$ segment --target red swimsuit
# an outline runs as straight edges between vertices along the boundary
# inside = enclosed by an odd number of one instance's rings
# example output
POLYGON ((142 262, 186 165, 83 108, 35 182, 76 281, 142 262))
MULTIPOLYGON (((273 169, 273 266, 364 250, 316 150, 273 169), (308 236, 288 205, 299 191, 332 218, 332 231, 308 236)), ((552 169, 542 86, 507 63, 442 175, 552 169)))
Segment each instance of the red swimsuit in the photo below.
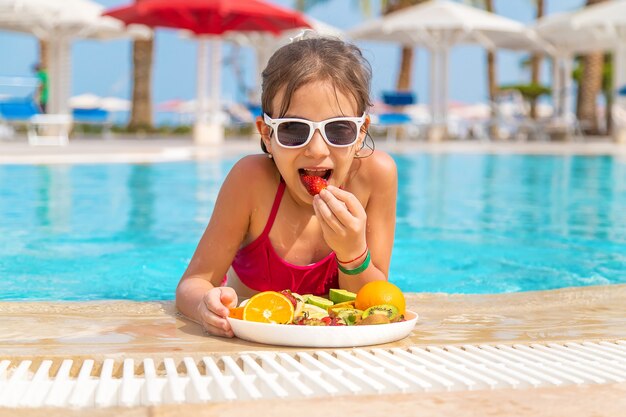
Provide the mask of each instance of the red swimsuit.
POLYGON ((314 264, 303 266, 293 265, 280 258, 275 251, 269 238, 269 234, 275 219, 286 185, 281 179, 275 198, 268 221, 261 235, 249 245, 239 249, 232 263, 233 268, 242 283, 255 291, 266 291, 270 290, 277 291, 287 289, 300 294, 311 294, 320 295, 327 294, 330 288, 338 288, 338 273, 336 257, 333 252, 314 264))

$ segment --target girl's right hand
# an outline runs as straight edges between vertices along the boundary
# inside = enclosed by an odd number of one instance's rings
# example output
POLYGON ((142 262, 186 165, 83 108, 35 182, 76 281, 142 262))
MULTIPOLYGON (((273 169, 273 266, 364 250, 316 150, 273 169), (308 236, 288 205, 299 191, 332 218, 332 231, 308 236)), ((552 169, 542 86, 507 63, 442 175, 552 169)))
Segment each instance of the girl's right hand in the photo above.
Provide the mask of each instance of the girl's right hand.
POLYGON ((235 337, 232 329, 226 318, 229 314, 229 309, 237 306, 237 295, 234 289, 229 287, 215 287, 205 293, 198 307, 198 313, 201 324, 206 331, 212 335, 226 337, 235 337))

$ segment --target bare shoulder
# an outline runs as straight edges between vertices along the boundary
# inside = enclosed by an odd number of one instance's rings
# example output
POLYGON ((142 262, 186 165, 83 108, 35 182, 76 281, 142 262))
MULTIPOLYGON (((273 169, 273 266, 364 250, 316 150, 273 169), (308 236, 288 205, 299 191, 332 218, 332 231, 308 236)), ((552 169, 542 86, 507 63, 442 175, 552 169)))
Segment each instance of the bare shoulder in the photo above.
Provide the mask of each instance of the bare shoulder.
POLYGON ((363 164, 359 170, 367 182, 372 184, 373 188, 396 186, 397 181, 397 168, 394 159, 388 154, 386 152, 375 150, 371 155, 359 161, 363 164))
POLYGON ((395 205, 397 191, 398 175, 395 161, 390 155, 382 151, 375 151, 370 155, 363 158, 355 159, 353 166, 353 173, 349 181, 346 189, 354 194, 361 202, 366 209, 376 206, 391 206, 395 205))
POLYGON ((230 186, 236 187, 240 190, 249 190, 254 187, 256 189, 273 186, 278 180, 278 172, 273 162, 263 155, 248 155, 236 162, 228 175, 226 183, 230 186))

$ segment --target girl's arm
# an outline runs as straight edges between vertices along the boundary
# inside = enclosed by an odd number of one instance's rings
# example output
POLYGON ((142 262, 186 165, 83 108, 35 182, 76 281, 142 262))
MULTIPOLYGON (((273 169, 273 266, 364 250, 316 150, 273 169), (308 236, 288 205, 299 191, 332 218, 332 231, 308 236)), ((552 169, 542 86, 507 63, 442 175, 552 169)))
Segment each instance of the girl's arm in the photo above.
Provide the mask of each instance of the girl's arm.
POLYGON ((365 194, 365 208, 354 194, 335 188, 327 193, 321 193, 320 197, 327 204, 316 207, 318 215, 326 217, 325 237, 339 259, 344 261, 355 260, 342 266, 347 269, 354 269, 363 263, 366 257, 365 246, 369 248, 371 260, 368 268, 356 275, 350 275, 339 271, 339 283, 341 288, 356 292, 367 282, 379 280, 387 280, 395 230, 397 189, 397 171, 395 163, 389 155, 376 151, 372 156, 361 161, 364 165, 358 169, 363 171, 358 177, 356 186, 366 188, 370 192, 365 194), (328 206, 329 210, 325 210, 324 205, 328 206))
POLYGON ((237 297, 233 288, 219 287, 237 251, 248 233, 252 203, 252 193, 249 186, 250 178, 250 171, 258 170, 258 162, 252 157, 247 157, 236 163, 226 178, 220 190, 210 221, 186 270, 178 285, 176 292, 176 305, 180 312, 189 318, 203 325, 206 330, 213 334, 232 336, 232 332, 225 318, 228 314, 228 308, 236 305, 237 297))

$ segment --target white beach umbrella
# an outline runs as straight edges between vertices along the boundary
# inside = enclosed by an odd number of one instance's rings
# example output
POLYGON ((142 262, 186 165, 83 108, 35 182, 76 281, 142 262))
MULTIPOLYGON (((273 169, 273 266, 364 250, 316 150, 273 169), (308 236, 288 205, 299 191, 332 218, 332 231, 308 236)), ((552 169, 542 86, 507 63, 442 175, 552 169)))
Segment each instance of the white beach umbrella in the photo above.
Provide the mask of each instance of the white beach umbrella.
POLYGON ((432 48, 436 42, 443 42, 449 45, 464 44, 480 44, 487 48, 508 47, 512 44, 514 48, 524 49, 534 46, 535 39, 522 23, 488 12, 462 4, 449 1, 442 1, 432 0, 414 6, 398 10, 382 17, 365 23, 347 32, 348 36, 354 39, 397 42, 408 46, 419 45, 432 48), (525 44, 519 40, 526 40, 525 44))
POLYGON ((131 101, 129 100, 116 97, 101 97, 94 94, 88 93, 71 97, 69 100, 69 104, 72 109, 102 109, 111 112, 129 111, 131 107, 131 101))
POLYGON ((118 112, 129 111, 131 108, 131 101, 129 100, 116 97, 103 97, 100 101, 100 106, 101 108, 110 112, 118 112))
POLYGON ((151 31, 147 27, 136 25, 127 29, 121 21, 111 17, 101 17, 104 7, 90 0, 64 0, 60 1, 42 0, 0 0, 0 29, 28 33, 48 42, 50 50, 50 60, 48 69, 50 80, 50 92, 48 108, 49 113, 69 114, 69 102, 71 71, 70 49, 72 41, 77 38, 100 39, 109 39, 129 36, 143 38, 151 36, 151 31))
MULTIPOLYGON (((574 54, 598 51, 611 51, 614 55, 614 61, 613 80, 616 91, 622 86, 626 85, 626 0, 617 0, 586 7, 577 11, 546 16, 538 21, 534 28, 539 35, 552 45, 554 59, 556 63, 554 76, 555 82, 554 93, 556 112, 562 117, 567 117, 573 113, 572 82, 571 75, 574 54)), ((620 105, 618 98, 613 103, 620 105)))
POLYGON ((574 26, 585 27, 593 26, 618 27, 622 27, 626 26, 626 0, 613 0, 602 3, 599 3, 582 9, 575 19, 574 26))
POLYGON ((69 102, 69 106, 73 109, 96 109, 101 107, 101 97, 90 93, 70 97, 69 102))
POLYGON ((434 125, 445 125, 447 120, 448 94, 447 88, 448 78, 448 60, 449 50, 454 46, 464 44, 478 44, 490 49, 500 48, 517 49, 541 49, 542 45, 540 40, 534 33, 519 22, 475 8, 454 2, 433 0, 393 12, 378 19, 367 22, 347 32, 345 36, 357 40, 368 40, 394 42, 407 46, 421 46, 429 49, 431 56, 431 109, 434 125))
POLYGON ((576 11, 570 12, 557 13, 542 17, 532 27, 539 36, 550 45, 551 52, 555 54, 561 54, 565 53, 572 54, 603 50, 613 45, 615 41, 615 34, 601 26, 582 28, 576 23, 578 17, 585 10, 583 9, 576 11))

